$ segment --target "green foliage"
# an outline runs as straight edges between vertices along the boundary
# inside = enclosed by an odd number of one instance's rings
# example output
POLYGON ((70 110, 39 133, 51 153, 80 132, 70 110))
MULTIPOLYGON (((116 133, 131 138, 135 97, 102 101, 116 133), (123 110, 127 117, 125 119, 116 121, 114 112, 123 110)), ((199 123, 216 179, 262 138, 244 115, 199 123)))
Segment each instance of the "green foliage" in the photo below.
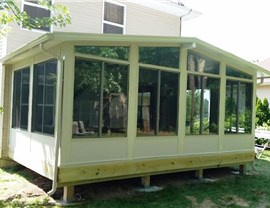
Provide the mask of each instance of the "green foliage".
POLYGON ((107 58, 110 58, 124 60, 128 60, 129 56, 129 49, 128 47, 116 46, 115 47, 111 46, 76 46, 75 48, 75 52, 86 54, 94 55, 107 58))
POLYGON ((139 52, 139 61, 140 63, 156 65, 169 67, 178 68, 179 66, 179 47, 140 47, 139 52))
POLYGON ((256 126, 262 126, 266 124, 266 125, 270 124, 270 114, 269 103, 267 99, 268 98, 265 98, 262 100, 258 98, 256 100, 256 126))
POLYGON ((3 36, 7 34, 8 33, 10 29, 8 25, 13 22, 17 23, 19 25, 21 24, 24 28, 31 29, 35 28, 48 27, 52 25, 56 26, 65 27, 66 25, 71 23, 71 16, 70 16, 68 8, 62 5, 58 4, 51 4, 51 1, 43 0, 38 0, 38 4, 42 5, 45 8, 49 10, 54 14, 49 17, 39 18, 31 18, 26 12, 19 9, 15 0, 1 0, 0 5, 0 35, 3 36))

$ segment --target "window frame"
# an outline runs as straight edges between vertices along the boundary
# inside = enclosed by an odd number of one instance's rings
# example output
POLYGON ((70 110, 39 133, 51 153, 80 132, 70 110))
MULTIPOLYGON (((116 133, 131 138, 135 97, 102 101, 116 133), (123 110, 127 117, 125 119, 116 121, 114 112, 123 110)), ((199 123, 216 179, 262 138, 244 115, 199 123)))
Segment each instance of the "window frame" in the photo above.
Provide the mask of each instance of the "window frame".
MULTIPOLYGON (((130 68, 130 64, 129 60, 125 60, 110 58, 102 57, 104 56, 86 54, 75 52, 74 55, 74 60, 84 60, 92 62, 99 62, 104 65, 107 64, 113 64, 125 66, 127 67, 127 79, 128 77, 127 84, 127 104, 129 104, 129 96, 128 98, 129 92, 129 80, 130 68)), ((104 138, 118 138, 115 136, 103 136, 105 135, 101 132, 102 130, 102 126, 97 127, 99 128, 98 135, 92 135, 94 136, 88 135, 77 135, 72 133, 72 139, 83 139, 104 138)), ((120 137, 125 138, 127 138, 128 130, 128 121, 126 124, 126 131, 124 136, 120 136, 120 137)), ((104 67, 103 71, 100 76, 101 80, 99 81, 102 83, 104 79, 104 73, 105 69, 104 67)), ((129 114, 128 116, 129 105, 127 105, 127 122, 129 114)), ((103 107, 103 102, 100 102, 100 109, 104 108, 103 107)), ((100 94, 103 89, 104 86, 100 86, 100 94)), ((73 98, 73 111, 72 116, 74 112, 74 96, 73 98)), ((130 54, 130 47, 128 50, 128 58, 130 54)), ((74 66, 74 81, 75 79, 75 64, 74 66)), ((105 45, 94 45, 97 46, 103 47, 105 45)), ((103 116, 103 113, 99 113, 99 116, 103 116)), ((123 45, 122 47, 128 47, 130 46, 123 45)), ((104 97, 102 95, 102 98, 100 96, 100 100, 104 97)), ((101 120, 100 122, 99 120, 99 126, 100 124, 101 120)), ((74 84, 73 87, 74 89, 74 84)))
POLYGON ((235 78, 227 76, 226 77, 225 101, 224 116, 226 120, 226 110, 227 110, 226 106, 226 102, 227 96, 226 97, 227 91, 227 82, 235 82, 237 85, 237 93, 236 91, 237 97, 236 96, 237 104, 236 102, 237 107, 236 112, 237 110, 236 121, 236 128, 235 132, 230 131, 226 131, 225 124, 224 127, 224 134, 227 135, 235 134, 236 135, 252 134, 252 130, 249 132, 240 132, 239 121, 240 113, 239 115, 240 109, 239 111, 240 95, 240 85, 243 84, 251 84, 251 90, 252 88, 251 97, 251 110, 250 114, 251 118, 250 124, 250 128, 252 128, 252 123, 253 117, 252 119, 253 107, 253 102, 252 104, 253 96, 254 96, 253 91, 254 85, 253 80, 241 78, 235 78))
MULTIPOLYGON (((48 10, 47 8, 41 5, 34 3, 32 3, 26 0, 22 0, 21 5, 21 11, 24 12, 24 6, 26 5, 31 7, 38 8, 46 10, 48 10)), ((48 30, 43 29, 39 28, 34 28, 30 30, 33 31, 43 33, 49 33, 53 31, 53 25, 50 25, 48 30)), ((20 24, 20 28, 23 30, 29 30, 26 28, 24 28, 22 24, 20 24)), ((50 17, 52 16, 52 11, 49 10, 50 14, 49 18, 50 17)), ((51 0, 51 4, 54 4, 54 0, 51 0)))
POLYGON ((104 0, 106 1, 103 1, 102 19, 102 33, 105 34, 122 34, 122 35, 126 34, 126 5, 121 3, 109 0, 104 0), (121 24, 115 23, 107 20, 106 21, 104 17, 105 15, 105 4, 107 3, 111 4, 121 7, 123 7, 123 24, 121 24), (122 29, 122 33, 105 33, 104 30, 104 25, 106 24, 112 26, 117 27, 122 29))
MULTIPOLYGON (((219 96, 220 94, 221 86, 221 79, 222 79, 220 74, 221 72, 221 63, 220 61, 213 58, 214 57, 204 55, 200 53, 195 52, 191 50, 188 50, 187 57, 187 63, 186 70, 187 74, 186 77, 188 81, 189 77, 189 76, 200 77, 201 79, 206 77, 208 78, 215 79, 219 80, 219 96), (188 70, 188 65, 189 55, 197 56, 206 60, 206 61, 210 60, 209 61, 217 62, 218 66, 219 65, 218 69, 218 73, 206 71, 196 71, 188 70)), ((199 130, 199 134, 197 134, 191 133, 187 134, 187 130, 185 130, 185 134, 186 136, 207 135, 219 135, 220 124, 219 120, 220 114, 220 108, 221 96, 220 96, 218 98, 218 105, 217 122, 218 120, 217 127, 217 131, 216 133, 210 132, 207 134, 203 133, 203 130, 200 128, 203 128, 203 110, 204 106, 203 103, 200 103, 199 115, 200 123, 199 130)), ((204 98, 203 92, 200 97, 200 99, 204 98)), ((186 87, 186 93, 188 89, 188 88, 187 84, 186 87)), ((186 105, 186 115, 187 113, 187 103, 186 105)), ((185 123, 185 128, 187 127, 185 123)), ((186 120, 187 122, 187 118, 185 118, 186 120)), ((187 97, 186 100, 187 102, 187 97)))
POLYGON ((33 73, 32 88, 33 94, 32 105, 31 132, 46 135, 54 135, 55 129, 56 106, 57 86, 57 79, 54 86, 54 98, 53 104, 47 104, 45 103, 46 89, 45 90, 46 82, 46 65, 49 63, 55 62, 56 63, 55 74, 56 78, 58 76, 57 74, 57 70, 58 66, 57 59, 51 59, 33 64, 33 73), (44 84, 43 95, 43 100, 42 104, 37 104, 36 104, 38 97, 37 99, 36 93, 38 82, 38 78, 36 78, 37 76, 35 66, 41 64, 43 64, 43 68, 44 76, 43 81, 44 79, 43 86, 44 84), (54 125, 53 129, 53 133, 50 133, 44 132, 44 108, 49 106, 49 107, 53 107, 53 121, 54 125), (36 129, 36 110, 38 106, 39 105, 42 107, 42 118, 41 116, 42 122, 41 126, 42 130, 41 131, 37 130, 36 129))
POLYGON ((29 114, 30 100, 29 102, 30 96, 30 79, 31 73, 30 66, 28 66, 14 71, 13 74, 13 88, 12 97, 13 95, 12 102, 12 115, 11 128, 16 129, 18 129, 28 131, 29 125, 29 114), (28 93, 27 104, 22 103, 23 87, 23 72, 26 70, 28 70, 28 93), (20 93, 19 100, 19 115, 18 120, 19 118, 18 125, 17 125, 16 121, 13 120, 16 119, 15 111, 16 107, 13 105, 17 105, 14 103, 16 102, 18 97, 15 97, 17 96, 13 93, 16 93, 16 89, 17 84, 21 85, 20 86, 20 90, 19 95, 20 93), (21 122, 21 116, 22 110, 21 112, 22 106, 27 106, 27 119, 26 128, 23 128, 21 122), (20 83, 16 83, 15 82, 15 74, 17 73, 20 72, 20 83))
MULTIPOLYGON (((178 127, 179 122, 178 117, 179 119, 179 99, 177 99, 176 108, 177 108, 176 117, 175 130, 173 134, 161 134, 160 127, 161 120, 160 122, 160 119, 159 121, 161 112, 160 113, 161 89, 162 77, 162 73, 169 73, 177 75, 178 84, 177 89, 177 98, 179 98, 180 92, 180 83, 181 79, 180 77, 181 75, 179 69, 172 68, 155 65, 153 65, 143 64, 139 63, 139 72, 140 74, 140 70, 147 70, 152 71, 157 73, 157 91, 156 108, 157 106, 156 113, 156 119, 154 123, 155 128, 154 130, 154 134, 147 135, 143 134, 138 134, 138 113, 137 116, 137 127, 136 136, 139 137, 159 137, 170 136, 168 137, 174 136, 178 136, 178 132, 179 126, 178 127)), ((137 96, 139 96, 140 91, 139 93, 140 80, 138 76, 138 83, 137 96)), ((139 102, 137 105, 137 109, 139 107, 138 106, 139 102)))

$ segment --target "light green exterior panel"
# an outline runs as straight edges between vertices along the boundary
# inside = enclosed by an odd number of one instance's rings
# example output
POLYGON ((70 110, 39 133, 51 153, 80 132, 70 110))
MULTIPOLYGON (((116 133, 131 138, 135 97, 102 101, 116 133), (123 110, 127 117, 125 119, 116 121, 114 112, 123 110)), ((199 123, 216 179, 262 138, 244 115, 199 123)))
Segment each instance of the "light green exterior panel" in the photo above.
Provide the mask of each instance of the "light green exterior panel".
MULTIPOLYGON (((9 142, 9 157, 49 178, 52 178, 53 167, 55 156, 55 147, 59 152, 59 160, 56 164, 60 171, 60 179, 64 185, 71 183, 73 175, 79 171, 90 171, 91 179, 85 175, 81 178, 74 180, 75 184, 98 180, 106 180, 112 178, 122 178, 147 174, 153 174, 203 168, 218 167, 220 165, 243 164, 253 160, 254 148, 255 109, 256 72, 266 73, 263 69, 195 38, 132 36, 102 35, 67 33, 55 33, 45 35, 4 58, 3 61, 10 75, 15 71, 29 64, 31 70, 29 103, 30 107, 28 127, 27 133, 17 129, 11 128, 11 115, 2 119, 6 125, 2 132, 2 154, 4 145, 9 142), (75 55, 83 60, 93 60, 104 65, 103 62, 128 66, 128 101, 127 134, 118 137, 92 136, 81 137, 77 136, 72 136, 75 64, 75 55), (170 72, 179 77, 178 93, 177 97, 178 107, 175 113, 177 120, 177 129, 176 134, 141 136, 137 135, 138 128, 137 124, 138 106, 139 72, 140 67, 155 71, 170 72), (58 121, 57 128, 58 134, 52 135, 47 135, 31 132, 32 109, 33 91, 33 64, 45 61, 52 58, 58 59, 58 68, 63 60, 63 74, 62 83, 58 83, 58 91, 62 85, 62 94, 58 97, 56 105, 58 109, 56 114, 58 121), (217 133, 186 135, 186 106, 187 100, 186 96, 188 79, 188 74, 198 75, 220 80, 218 120, 219 124, 217 133), (253 76, 252 79, 240 78, 231 78, 235 80, 253 83, 253 91, 252 132, 245 134, 224 134, 226 90, 226 65, 253 76), (154 65, 147 63, 139 63, 139 48, 147 46, 154 47, 172 47, 179 48, 180 54, 179 67, 154 65), (123 46, 129 48, 129 60, 121 60, 89 54, 76 53, 74 46, 123 46), (213 74, 206 72, 188 71, 188 55, 190 51, 207 57, 219 63, 219 74, 213 74), (103 176, 94 177, 92 171, 104 171, 103 176), (30 164, 30 157, 35 158, 35 163, 30 164), (99 163, 104 169, 99 170, 99 163), (189 161, 194 162, 191 166, 189 161)), ((12 92, 5 92, 5 104, 9 110, 12 106, 12 92)), ((8 90, 12 88, 11 78, 7 74, 5 81, 8 90)))

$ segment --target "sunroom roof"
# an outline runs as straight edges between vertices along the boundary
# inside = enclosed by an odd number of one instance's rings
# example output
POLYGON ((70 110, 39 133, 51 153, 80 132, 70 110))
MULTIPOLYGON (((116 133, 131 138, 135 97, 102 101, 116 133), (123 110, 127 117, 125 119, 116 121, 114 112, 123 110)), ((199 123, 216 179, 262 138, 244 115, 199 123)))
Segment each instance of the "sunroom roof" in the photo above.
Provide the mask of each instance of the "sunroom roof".
POLYGON ((270 73, 269 71, 261 67, 249 62, 221 49, 214 46, 196 38, 192 37, 175 37, 153 36, 145 36, 125 35, 103 34, 74 33, 57 32, 45 34, 12 52, 7 55, 0 60, 4 65, 12 64, 39 53, 41 53, 41 47, 47 49, 57 45, 65 42, 80 43, 92 42, 105 44, 107 43, 123 45, 129 45, 132 43, 136 43, 142 45, 147 45, 156 46, 161 45, 166 46, 176 46, 183 47, 197 51, 207 53, 204 55, 210 54, 214 57, 217 57, 218 60, 223 60, 226 64, 239 66, 239 67, 254 71, 255 69, 257 72, 257 77, 269 77, 270 73))

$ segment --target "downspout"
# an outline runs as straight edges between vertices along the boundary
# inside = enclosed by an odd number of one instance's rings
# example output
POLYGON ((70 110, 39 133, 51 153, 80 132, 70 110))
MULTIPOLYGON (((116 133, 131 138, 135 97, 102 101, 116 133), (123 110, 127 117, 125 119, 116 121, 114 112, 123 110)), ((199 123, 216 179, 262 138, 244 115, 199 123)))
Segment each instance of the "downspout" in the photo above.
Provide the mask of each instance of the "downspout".
POLYGON ((60 148, 60 144, 62 128, 62 97, 63 77, 63 64, 64 58, 58 55, 54 54, 50 52, 45 50, 43 44, 38 45, 40 46, 41 51, 57 59, 58 62, 57 67, 57 88, 56 105, 57 103, 56 110, 56 114, 55 118, 56 118, 55 124, 56 122, 55 135, 55 149, 54 153, 55 157, 53 168, 53 181, 51 190, 46 193, 51 196, 52 195, 56 192, 58 183, 58 164, 60 148))
POLYGON ((180 17, 180 28, 179 35, 181 38, 182 28, 182 18, 188 15, 192 12, 192 9, 188 9, 190 10, 185 14, 181 16, 180 17))

